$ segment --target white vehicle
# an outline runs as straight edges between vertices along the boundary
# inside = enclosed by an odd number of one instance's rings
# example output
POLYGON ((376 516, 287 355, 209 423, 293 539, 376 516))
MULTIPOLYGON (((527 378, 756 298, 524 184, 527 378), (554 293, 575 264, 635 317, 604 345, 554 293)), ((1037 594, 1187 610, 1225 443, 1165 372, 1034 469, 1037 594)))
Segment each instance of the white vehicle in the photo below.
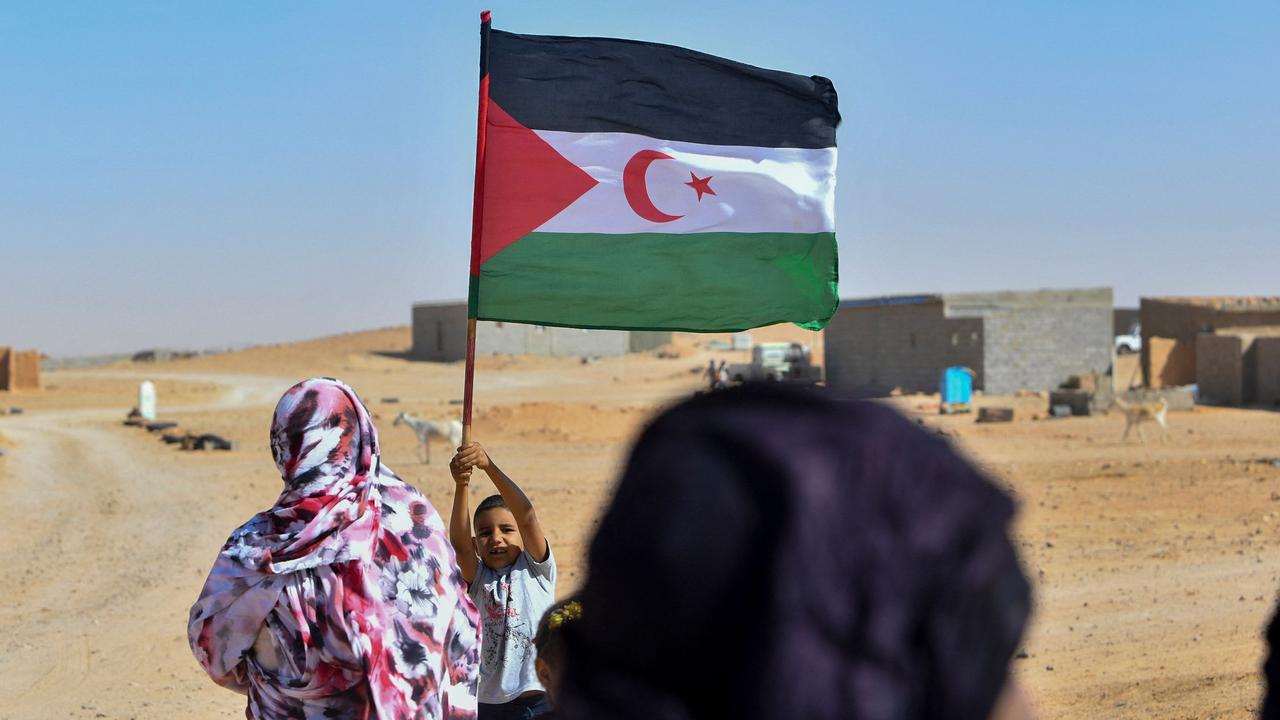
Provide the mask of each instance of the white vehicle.
POLYGON ((752 349, 752 359, 750 363, 736 363, 727 368, 728 377, 734 382, 767 381, 814 383, 820 379, 820 369, 810 364, 810 349, 798 343, 778 342, 768 342, 755 345, 752 349))
POLYGON ((1135 323, 1127 334, 1117 335, 1115 338, 1115 349, 1116 353, 1122 355, 1140 352, 1142 347, 1141 328, 1140 324, 1135 323))

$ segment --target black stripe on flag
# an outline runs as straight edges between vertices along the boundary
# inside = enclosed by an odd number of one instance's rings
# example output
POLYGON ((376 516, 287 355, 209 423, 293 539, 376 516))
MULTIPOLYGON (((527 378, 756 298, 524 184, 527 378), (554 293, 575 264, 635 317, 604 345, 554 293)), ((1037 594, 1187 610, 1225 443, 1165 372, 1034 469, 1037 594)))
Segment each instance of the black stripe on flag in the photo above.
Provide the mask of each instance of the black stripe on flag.
POLYGON ((619 39, 524 35, 492 30, 489 40, 490 97, 515 119, 531 129, 582 132, 629 132, 662 139, 718 145, 808 148, 835 147, 839 116, 836 91, 830 80, 764 69, 675 46, 619 39))

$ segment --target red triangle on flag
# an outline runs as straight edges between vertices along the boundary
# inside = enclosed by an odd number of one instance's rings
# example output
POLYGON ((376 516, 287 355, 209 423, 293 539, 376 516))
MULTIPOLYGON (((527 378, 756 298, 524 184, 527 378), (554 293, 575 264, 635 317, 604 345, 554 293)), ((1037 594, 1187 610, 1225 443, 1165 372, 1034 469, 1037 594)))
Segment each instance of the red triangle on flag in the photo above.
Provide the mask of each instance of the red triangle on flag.
POLYGON ((497 103, 490 99, 487 108, 482 219, 479 258, 481 264, 561 212, 597 184, 596 180, 503 110, 497 103))

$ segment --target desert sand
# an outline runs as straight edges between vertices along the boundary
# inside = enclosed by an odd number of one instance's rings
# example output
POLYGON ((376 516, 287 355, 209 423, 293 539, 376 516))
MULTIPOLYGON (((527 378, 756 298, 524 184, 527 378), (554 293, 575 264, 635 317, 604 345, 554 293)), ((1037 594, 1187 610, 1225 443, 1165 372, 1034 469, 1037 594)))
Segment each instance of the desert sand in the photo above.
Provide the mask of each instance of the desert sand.
MULTIPOLYGON (((192 658, 185 638, 186 615, 224 538, 241 522, 273 501, 280 487, 266 442, 270 410, 283 390, 300 378, 323 374, 345 379, 364 397, 381 432, 385 462, 447 512, 451 490, 444 443, 433 446, 433 465, 416 460, 412 432, 390 423, 402 410, 441 420, 458 416, 462 365, 407 362, 408 328, 387 329, 171 362, 45 373, 43 391, 0 394, 0 407, 23 407, 24 414, 0 416, 0 486, 7 500, 0 509, 7 597, 0 605, 0 718, 243 718, 244 698, 211 684, 192 658), (161 418, 238 441, 232 452, 184 452, 122 422, 142 378, 157 381, 161 418)), ((979 403, 1017 406, 1015 423, 977 425, 971 415, 939 417, 934 396, 905 396, 888 401, 947 437, 1017 497, 1021 508, 1015 535, 1036 593, 1035 615, 1014 668, 1045 718, 1249 718, 1255 714, 1260 692, 1261 632, 1280 586, 1280 452, 1280 413, 1231 409, 1170 413, 1172 442, 1162 443, 1149 425, 1147 443, 1119 441, 1124 420, 1118 415, 1045 421, 1041 398, 981 398, 979 403)), ((680 335, 674 360, 644 354, 595 362, 529 357, 482 358, 477 375, 476 436, 534 498, 560 562, 562 595, 581 583, 589 537, 631 439, 655 411, 699 388, 707 358, 743 359, 745 354, 707 350, 708 336, 680 335)), ((792 327, 757 330, 756 340, 794 338, 820 348, 820 337, 792 327)), ((492 491, 482 482, 473 484, 474 500, 492 491)))

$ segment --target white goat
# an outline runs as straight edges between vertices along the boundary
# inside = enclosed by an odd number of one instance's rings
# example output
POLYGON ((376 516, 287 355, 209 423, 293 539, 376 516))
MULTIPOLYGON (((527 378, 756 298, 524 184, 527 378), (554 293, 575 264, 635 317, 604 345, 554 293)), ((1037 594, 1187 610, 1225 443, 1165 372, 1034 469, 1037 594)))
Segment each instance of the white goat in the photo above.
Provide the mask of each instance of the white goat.
POLYGON ((392 425, 397 426, 404 424, 408 426, 417 434, 419 453, 423 463, 430 463, 430 438, 434 436, 449 441, 453 450, 459 447, 462 441, 463 427, 461 422, 456 420, 446 421, 421 420, 412 414, 401 412, 392 425))

